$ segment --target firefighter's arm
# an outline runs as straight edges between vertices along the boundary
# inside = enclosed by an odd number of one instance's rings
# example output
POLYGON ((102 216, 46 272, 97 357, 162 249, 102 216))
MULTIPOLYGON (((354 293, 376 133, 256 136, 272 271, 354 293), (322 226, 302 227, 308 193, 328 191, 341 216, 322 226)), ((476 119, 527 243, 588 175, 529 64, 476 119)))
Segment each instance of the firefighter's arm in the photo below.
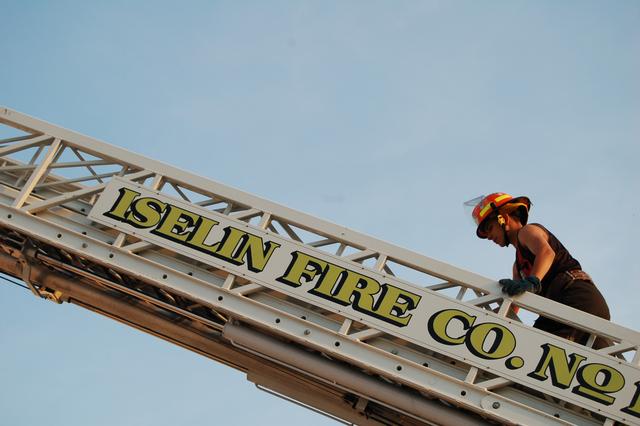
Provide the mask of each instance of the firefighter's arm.
POLYGON ((548 234, 541 228, 536 226, 528 225, 522 228, 519 233, 518 238, 521 244, 525 245, 535 256, 535 260, 530 274, 537 277, 541 281, 543 279, 549 270, 555 258, 555 253, 548 242, 548 234))
POLYGON ((541 281, 549 270, 555 257, 555 253, 548 243, 548 238, 546 232, 539 227, 530 225, 522 228, 518 235, 519 242, 530 250, 536 257, 529 276, 522 278, 516 275, 516 268, 514 268, 514 278, 499 280, 503 292, 511 296, 518 295, 526 291, 537 293, 541 292, 541 281))

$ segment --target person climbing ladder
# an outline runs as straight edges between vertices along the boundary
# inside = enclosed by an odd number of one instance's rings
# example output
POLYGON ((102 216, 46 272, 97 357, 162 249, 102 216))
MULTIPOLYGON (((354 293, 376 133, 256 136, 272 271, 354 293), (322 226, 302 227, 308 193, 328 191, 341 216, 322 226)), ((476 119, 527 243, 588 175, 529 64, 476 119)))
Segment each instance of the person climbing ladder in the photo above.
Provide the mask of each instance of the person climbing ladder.
MULTIPOLYGON (((609 308, 604 298, 589 275, 583 271, 580 264, 554 235, 541 224, 528 224, 528 218, 531 205, 529 198, 524 196, 514 197, 508 194, 499 192, 476 198, 465 203, 468 206, 473 206, 472 217, 477 227, 476 234, 479 238, 488 239, 502 247, 514 246, 516 253, 512 278, 499 280, 503 292, 512 297, 529 291, 608 320, 610 319, 609 308)), ((590 334, 546 317, 539 316, 532 326, 539 329, 584 345, 590 334)), ((593 348, 597 349, 612 345, 609 340, 599 337, 594 341, 593 348)))

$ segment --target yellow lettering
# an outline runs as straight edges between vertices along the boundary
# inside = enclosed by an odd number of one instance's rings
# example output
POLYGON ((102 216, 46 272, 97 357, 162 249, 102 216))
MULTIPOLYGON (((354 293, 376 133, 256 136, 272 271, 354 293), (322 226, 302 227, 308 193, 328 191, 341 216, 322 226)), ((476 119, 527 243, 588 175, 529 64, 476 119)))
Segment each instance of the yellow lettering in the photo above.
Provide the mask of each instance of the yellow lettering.
POLYGON ((343 305, 348 305, 353 302, 354 309, 367 312, 374 312, 374 300, 373 296, 380 291, 380 284, 375 280, 355 272, 347 270, 347 274, 343 282, 338 291, 333 298, 334 301, 343 305))
POLYGON ((247 260, 249 269, 254 272, 261 272, 276 248, 281 246, 280 244, 269 241, 265 244, 260 237, 232 227, 228 227, 223 230, 225 234, 215 255, 232 263, 238 265, 244 264, 244 257, 248 254, 247 260))
POLYGON ((567 359, 566 353, 562 348, 554 346, 550 344, 542 344, 543 354, 535 370, 527 375, 537 380, 544 381, 549 377, 545 374, 549 370, 553 385, 562 389, 567 389, 570 385, 577 371, 579 364, 587 358, 583 356, 575 354, 569 355, 570 363, 567 359))
POLYGON ((443 310, 438 312, 431 317, 428 322, 428 331, 432 338, 438 342, 448 345, 459 345, 465 342, 466 333, 464 333, 458 337, 453 337, 448 334, 447 330, 449 323, 455 319, 459 321, 462 325, 463 330, 467 330, 472 326, 476 319, 477 318, 459 310, 451 309, 449 310, 443 310))
MULTIPOLYGON (((334 289, 343 282, 348 272, 347 270, 336 265, 328 263, 326 263, 322 275, 313 289, 309 291, 311 293, 329 300, 333 300, 334 289)), ((348 302, 340 304, 348 305, 348 302)))
POLYGON ((173 205, 169 205, 167 211, 162 218, 158 227, 151 231, 153 233, 157 235, 163 236, 175 241, 182 242, 186 241, 189 237, 191 231, 188 229, 193 227, 200 217, 199 215, 188 211, 173 205))
POLYGON ((577 378, 580 385, 573 388, 572 392, 590 399, 605 405, 611 405, 616 399, 608 394, 617 392, 623 388, 625 383, 623 375, 618 371, 613 368, 603 364, 593 363, 584 366, 579 370, 577 378), (601 378, 600 383, 597 382, 599 377, 601 378))
POLYGON ((213 227, 219 224, 219 222, 204 217, 200 217, 199 221, 196 223, 194 232, 187 238, 187 243, 192 247, 201 251, 209 253, 215 253, 219 246, 219 242, 211 245, 205 244, 205 241, 210 234, 213 227))
POLYGON ((239 248, 242 243, 242 239, 246 234, 238 229, 231 227, 227 227, 223 230, 225 234, 221 242, 221 245, 216 253, 217 256, 229 261, 237 265, 243 263, 237 261, 234 256, 234 252, 239 248))
POLYGON ((467 336, 466 345, 470 352, 479 357, 485 359, 500 359, 509 355, 515 350, 516 344, 516 339, 512 332, 505 327, 495 323, 483 323, 473 327, 467 336), (484 350, 488 335, 494 333, 494 338, 490 348, 484 350))
POLYGON ((298 251, 296 251, 291 253, 293 259, 284 275, 276 279, 278 281, 294 287, 299 287, 302 283, 302 279, 306 282, 310 282, 314 280, 317 274, 322 272, 327 266, 327 262, 315 258, 298 251))
POLYGON ((640 381, 635 383, 636 391, 629 406, 626 407, 621 410, 622 411, 632 415, 640 418, 640 381))
POLYGON ((404 316, 407 311, 415 308, 421 299, 421 296, 409 292, 394 286, 387 284, 382 285, 383 290, 376 307, 377 314, 401 325, 406 326, 413 315, 411 314, 404 316))
MULTIPOLYGON (((261 272, 265 268, 268 261, 272 255, 276 248, 280 247, 280 244, 270 241, 265 244, 261 238, 249 233, 245 233, 242 238, 243 242, 241 247, 234 256, 234 260, 240 264, 244 263, 243 259, 246 255, 247 268, 253 272, 261 272)), ((235 231, 242 232, 233 228, 235 231)))
POLYGON ((127 223, 137 228, 149 228, 155 226, 160 220, 162 211, 166 208, 166 204, 152 198, 145 197, 137 200, 131 205, 131 209, 126 217, 126 223, 127 223))
POLYGON ((131 190, 127 188, 120 188, 118 198, 114 204, 108 212, 104 213, 105 216, 121 221, 125 221, 126 217, 125 216, 135 198, 139 196, 141 193, 131 190))

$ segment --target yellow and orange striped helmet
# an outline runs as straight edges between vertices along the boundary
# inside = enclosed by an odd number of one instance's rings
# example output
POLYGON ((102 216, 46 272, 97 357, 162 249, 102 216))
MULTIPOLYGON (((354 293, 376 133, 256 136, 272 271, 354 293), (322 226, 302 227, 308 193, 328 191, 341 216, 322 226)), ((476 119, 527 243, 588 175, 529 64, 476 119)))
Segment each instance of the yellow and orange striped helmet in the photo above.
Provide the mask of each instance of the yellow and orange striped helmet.
POLYGON ((494 212, 507 214, 517 209, 524 208, 524 221, 523 225, 526 224, 531 203, 528 197, 514 197, 506 193, 497 192, 482 197, 478 197, 472 201, 479 200, 472 211, 472 218, 477 226, 476 235, 481 238, 486 238, 486 235, 481 228, 482 223, 494 212))

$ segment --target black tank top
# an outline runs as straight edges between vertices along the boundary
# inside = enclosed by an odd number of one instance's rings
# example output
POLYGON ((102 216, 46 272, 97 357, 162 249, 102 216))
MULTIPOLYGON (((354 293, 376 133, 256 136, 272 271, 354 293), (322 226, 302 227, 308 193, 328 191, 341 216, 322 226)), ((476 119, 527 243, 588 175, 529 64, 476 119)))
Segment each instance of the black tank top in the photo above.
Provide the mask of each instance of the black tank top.
MULTIPOLYGON (((539 224, 530 224, 541 228, 548 236, 548 243, 555 252, 555 256, 552 265, 542 281, 542 286, 545 290, 551 282, 560 274, 572 270, 581 269, 581 265, 568 251, 556 237, 543 226, 539 224)), ((535 260, 535 255, 518 240, 518 244, 516 248, 516 267, 521 277, 524 278, 531 275, 531 271, 535 260)))

